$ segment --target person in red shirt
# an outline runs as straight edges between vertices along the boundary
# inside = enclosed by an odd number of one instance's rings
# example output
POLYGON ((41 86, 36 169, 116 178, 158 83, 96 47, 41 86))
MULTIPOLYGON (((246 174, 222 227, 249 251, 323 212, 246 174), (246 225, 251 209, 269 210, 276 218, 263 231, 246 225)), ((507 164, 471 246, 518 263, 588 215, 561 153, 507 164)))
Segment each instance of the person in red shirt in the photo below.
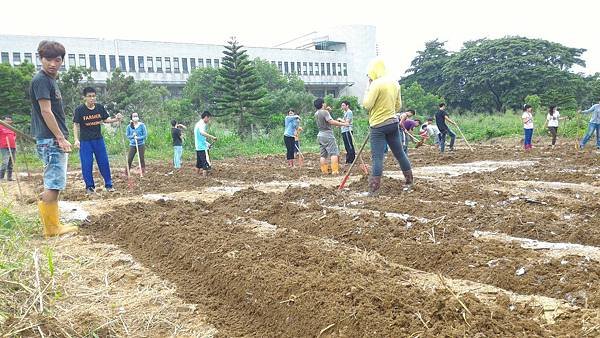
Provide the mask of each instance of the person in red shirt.
MULTIPOLYGON (((3 180, 6 173, 6 178, 8 181, 12 181, 13 165, 12 158, 14 158, 16 154, 16 133, 13 131, 1 125, 0 126, 0 152, 2 159, 2 164, 0 168, 0 180, 3 180)), ((12 117, 8 115, 3 118, 5 123, 9 124, 13 123, 12 117)))

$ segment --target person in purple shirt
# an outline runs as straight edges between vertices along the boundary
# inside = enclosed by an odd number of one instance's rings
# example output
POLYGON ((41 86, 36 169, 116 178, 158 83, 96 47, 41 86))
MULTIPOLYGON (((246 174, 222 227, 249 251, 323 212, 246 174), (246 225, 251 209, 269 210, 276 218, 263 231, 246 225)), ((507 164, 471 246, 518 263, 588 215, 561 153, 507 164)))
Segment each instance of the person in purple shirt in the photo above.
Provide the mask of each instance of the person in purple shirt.
POLYGON ((400 124, 402 141, 405 153, 407 153, 408 148, 408 144, 411 140, 412 138, 407 133, 411 133, 413 129, 421 125, 421 121, 418 119, 412 120, 408 118, 407 118, 400 124))

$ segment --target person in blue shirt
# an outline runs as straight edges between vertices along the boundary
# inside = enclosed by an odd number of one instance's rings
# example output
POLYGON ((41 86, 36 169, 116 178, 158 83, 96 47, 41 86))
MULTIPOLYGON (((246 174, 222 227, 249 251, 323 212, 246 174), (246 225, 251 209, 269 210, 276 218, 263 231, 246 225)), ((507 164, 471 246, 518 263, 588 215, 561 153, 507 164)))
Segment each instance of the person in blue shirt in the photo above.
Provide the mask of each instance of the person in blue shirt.
POLYGON ((210 169, 211 169, 209 159, 207 155, 210 145, 207 141, 208 138, 216 142, 217 138, 211 135, 206 132, 207 125, 208 125, 211 119, 212 115, 209 111, 204 111, 201 115, 201 119, 197 122, 194 128, 195 147, 196 151, 197 160, 196 165, 198 175, 202 169, 202 175, 207 176, 210 169))
POLYGON ((600 150, 600 102, 595 104, 588 109, 580 112, 583 113, 591 113, 591 117, 589 122, 588 129, 585 135, 579 144, 579 148, 582 149, 584 148, 586 144, 595 132, 596 136, 596 148, 600 150))
POLYGON ((141 122, 138 113, 133 113, 130 115, 131 121, 126 130, 126 135, 130 142, 129 146, 128 163, 129 168, 131 169, 133 160, 138 148, 139 150, 139 157, 142 174, 145 173, 145 161, 144 157, 145 149, 145 142, 148 136, 147 128, 146 128, 145 124, 141 122))
POLYGON ((294 166, 295 138, 296 132, 299 127, 300 118, 293 109, 289 109, 288 114, 285 118, 284 141, 286 148, 286 156, 288 164, 288 167, 292 168, 294 166))

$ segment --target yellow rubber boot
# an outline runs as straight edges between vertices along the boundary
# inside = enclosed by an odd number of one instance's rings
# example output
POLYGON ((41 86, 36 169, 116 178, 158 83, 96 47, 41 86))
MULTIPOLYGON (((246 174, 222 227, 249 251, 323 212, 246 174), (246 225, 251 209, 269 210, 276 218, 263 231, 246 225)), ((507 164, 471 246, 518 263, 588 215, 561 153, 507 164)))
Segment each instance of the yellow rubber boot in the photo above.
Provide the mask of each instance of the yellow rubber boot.
POLYGON ((339 173, 339 163, 336 161, 332 161, 331 165, 332 169, 332 174, 334 175, 338 175, 339 173))
POLYGON ((40 216, 41 221, 43 226, 43 233, 46 238, 54 236, 59 236, 64 234, 78 231, 78 226, 66 226, 61 224, 59 218, 59 209, 58 202, 48 203, 41 201, 38 204, 40 216))
POLYGON ((320 166, 322 174, 327 175, 329 172, 329 168, 328 164, 321 164, 320 166))

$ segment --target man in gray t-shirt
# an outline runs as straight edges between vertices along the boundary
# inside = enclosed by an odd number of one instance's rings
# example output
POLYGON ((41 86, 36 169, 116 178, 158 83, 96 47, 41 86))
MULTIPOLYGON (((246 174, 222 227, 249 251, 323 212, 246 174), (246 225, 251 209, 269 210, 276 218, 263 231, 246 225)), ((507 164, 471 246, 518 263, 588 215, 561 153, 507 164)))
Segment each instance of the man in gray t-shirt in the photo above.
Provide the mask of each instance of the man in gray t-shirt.
POLYGON ((332 128, 332 126, 348 126, 349 124, 345 122, 340 122, 333 119, 328 111, 324 109, 324 101, 322 98, 318 98, 314 101, 314 105, 317 110, 315 113, 316 124, 319 131, 317 136, 317 140, 320 146, 320 165, 322 173, 326 175, 329 173, 328 157, 331 157, 331 162, 332 174, 339 174, 339 152, 332 128))
POLYGON ((353 163, 355 159, 355 150, 353 142, 352 131, 353 112, 350 109, 350 103, 347 101, 343 101, 341 104, 341 108, 344 112, 344 118, 339 122, 345 122, 350 125, 346 127, 341 127, 342 137, 344 144, 346 152, 346 165, 353 163))

